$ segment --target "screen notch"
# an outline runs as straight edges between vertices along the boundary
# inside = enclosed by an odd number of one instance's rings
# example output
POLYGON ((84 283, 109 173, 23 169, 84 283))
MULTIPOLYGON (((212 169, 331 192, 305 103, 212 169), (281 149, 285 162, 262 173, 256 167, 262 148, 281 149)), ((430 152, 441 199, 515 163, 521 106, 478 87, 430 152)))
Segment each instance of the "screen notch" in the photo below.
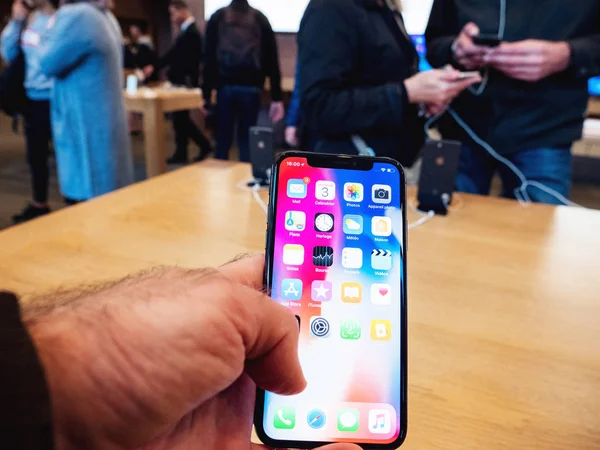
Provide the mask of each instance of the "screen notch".
POLYGON ((322 154, 312 154, 307 157, 307 161, 310 166, 316 168, 327 168, 352 170, 369 171, 373 169, 374 163, 373 159, 366 157, 361 157, 346 155, 322 154))

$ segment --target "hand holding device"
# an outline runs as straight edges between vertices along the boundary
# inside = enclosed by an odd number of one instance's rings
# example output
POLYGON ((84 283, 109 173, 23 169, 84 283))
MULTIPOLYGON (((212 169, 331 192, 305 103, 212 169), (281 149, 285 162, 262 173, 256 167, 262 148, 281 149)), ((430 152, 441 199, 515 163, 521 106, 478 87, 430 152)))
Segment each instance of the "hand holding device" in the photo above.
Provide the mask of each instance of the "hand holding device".
POLYGON ((531 82, 536 82, 556 73, 562 72, 569 67, 571 56, 570 46, 565 42, 557 42, 532 39, 528 40, 510 43, 503 43, 498 47, 492 50, 485 58, 486 63, 510 77, 519 80, 531 82))
POLYGON ((289 146, 294 148, 298 146, 299 142, 298 137, 298 128, 296 127, 288 126, 285 130, 285 140, 286 142, 289 146))
POLYGON ((273 124, 275 124, 280 121, 285 117, 285 108, 283 102, 279 101, 280 102, 272 102, 270 106, 269 115, 270 118, 273 124))
POLYGON ((485 66, 484 56, 487 54, 488 50, 485 46, 477 45, 474 41, 474 37, 480 34, 479 28, 475 23, 471 22, 466 24, 452 46, 454 57, 458 64, 469 71, 479 69, 485 66))
POLYGON ((497 35, 487 34, 479 34, 472 37, 474 44, 479 46, 488 47, 492 48, 497 47, 503 42, 499 39, 497 35))
POLYGON ((466 88, 481 81, 481 77, 478 73, 465 79, 461 72, 454 69, 436 70, 421 72, 407 79, 404 83, 407 90, 409 101, 414 104, 419 104, 445 106, 447 105, 466 88))

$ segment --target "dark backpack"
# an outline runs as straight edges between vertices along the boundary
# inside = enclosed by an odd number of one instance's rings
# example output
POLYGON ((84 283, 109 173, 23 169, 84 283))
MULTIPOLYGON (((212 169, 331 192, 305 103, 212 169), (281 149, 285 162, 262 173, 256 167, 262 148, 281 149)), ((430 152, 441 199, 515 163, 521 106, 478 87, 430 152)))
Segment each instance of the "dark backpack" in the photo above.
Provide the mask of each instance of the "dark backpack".
POLYGON ((222 78, 236 78, 241 73, 252 76, 260 76, 262 69, 261 46, 262 42, 261 29, 258 19, 258 11, 251 7, 245 11, 241 11, 228 6, 224 12, 224 20, 220 23, 217 56, 219 64, 219 72, 222 78))
POLYGON ((0 109, 8 115, 12 117, 24 112, 27 102, 26 92, 24 87, 25 77, 25 57, 23 51, 19 47, 19 56, 6 67, 0 75, 0 109))

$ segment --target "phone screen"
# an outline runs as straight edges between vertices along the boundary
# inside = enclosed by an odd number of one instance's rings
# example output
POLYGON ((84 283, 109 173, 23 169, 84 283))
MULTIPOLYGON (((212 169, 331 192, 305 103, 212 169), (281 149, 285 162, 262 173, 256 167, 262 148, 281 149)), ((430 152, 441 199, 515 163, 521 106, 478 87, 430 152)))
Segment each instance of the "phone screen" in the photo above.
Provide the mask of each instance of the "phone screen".
POLYGON ((406 349, 404 322, 405 300, 404 235, 404 182, 402 170, 392 162, 374 162, 368 170, 313 167, 305 157, 287 157, 280 162, 273 191, 275 208, 272 214, 271 232, 274 237, 271 247, 270 284, 273 299, 292 310, 300 321, 299 356, 309 387, 302 393, 291 398, 266 392, 261 426, 268 437, 275 440, 298 442, 350 442, 381 445, 397 442, 404 433, 406 398, 406 369, 403 365, 406 349))

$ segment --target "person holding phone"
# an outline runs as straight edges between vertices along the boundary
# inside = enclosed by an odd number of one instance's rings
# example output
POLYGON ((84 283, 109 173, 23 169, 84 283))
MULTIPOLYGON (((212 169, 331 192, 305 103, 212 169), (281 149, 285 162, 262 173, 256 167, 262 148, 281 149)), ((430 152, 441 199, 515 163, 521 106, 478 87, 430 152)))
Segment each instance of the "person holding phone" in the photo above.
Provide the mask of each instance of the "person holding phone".
MULTIPOLYGON (((426 34, 429 61, 435 68, 451 64, 459 70, 482 70, 485 82, 462 94, 452 107, 475 133, 520 170, 528 180, 538 182, 568 198, 571 184, 571 149, 573 142, 581 138, 588 97, 587 79, 600 74, 600 3, 596 0, 582 0, 578 2, 527 2, 515 0, 435 0, 426 34), (489 39, 478 39, 483 34, 489 39)), ((457 184, 460 191, 485 195, 489 194, 492 178, 497 171, 501 176, 506 197, 513 198, 521 182, 515 175, 476 144, 452 118, 445 116, 439 124, 444 137, 464 141, 457 184)), ((557 197, 534 187, 527 191, 534 202, 561 203, 557 197)))
POLYGON ((479 81, 479 76, 462 80, 458 70, 440 70, 418 73, 418 55, 404 25, 398 0, 311 0, 303 17, 298 37, 302 107, 308 128, 317 137, 316 151, 355 154, 357 150, 352 143, 352 136, 358 136, 379 156, 389 156, 411 166, 425 140, 424 121, 420 115, 420 108, 433 114, 443 110, 449 102, 467 87, 479 81))
POLYGON ((9 64, 15 62, 22 51, 25 61, 25 78, 24 82, 27 98, 24 114, 27 151, 27 159, 31 175, 32 199, 30 203, 23 211, 12 218, 14 223, 21 223, 48 214, 50 210, 48 203, 49 167, 48 162, 52 137, 50 115, 50 98, 53 81, 41 71, 39 62, 41 46, 44 34, 55 11, 55 4, 49 0, 14 0, 11 20, 2 33, 0 41, 2 58, 9 64))
MULTIPOLYGON (((286 395, 302 391, 306 384, 298 359, 298 326, 293 314, 262 293, 264 256, 242 259, 219 269, 161 269, 91 290, 87 287, 37 302, 19 312, 19 303, 13 295, 0 292, 0 410, 2 443, 7 448, 23 450, 58 449, 178 449, 201 448, 207 450, 239 449, 266 450, 263 446, 250 443, 256 385, 286 395)), ((328 450, 361 450, 350 443, 324 447, 328 450)))

